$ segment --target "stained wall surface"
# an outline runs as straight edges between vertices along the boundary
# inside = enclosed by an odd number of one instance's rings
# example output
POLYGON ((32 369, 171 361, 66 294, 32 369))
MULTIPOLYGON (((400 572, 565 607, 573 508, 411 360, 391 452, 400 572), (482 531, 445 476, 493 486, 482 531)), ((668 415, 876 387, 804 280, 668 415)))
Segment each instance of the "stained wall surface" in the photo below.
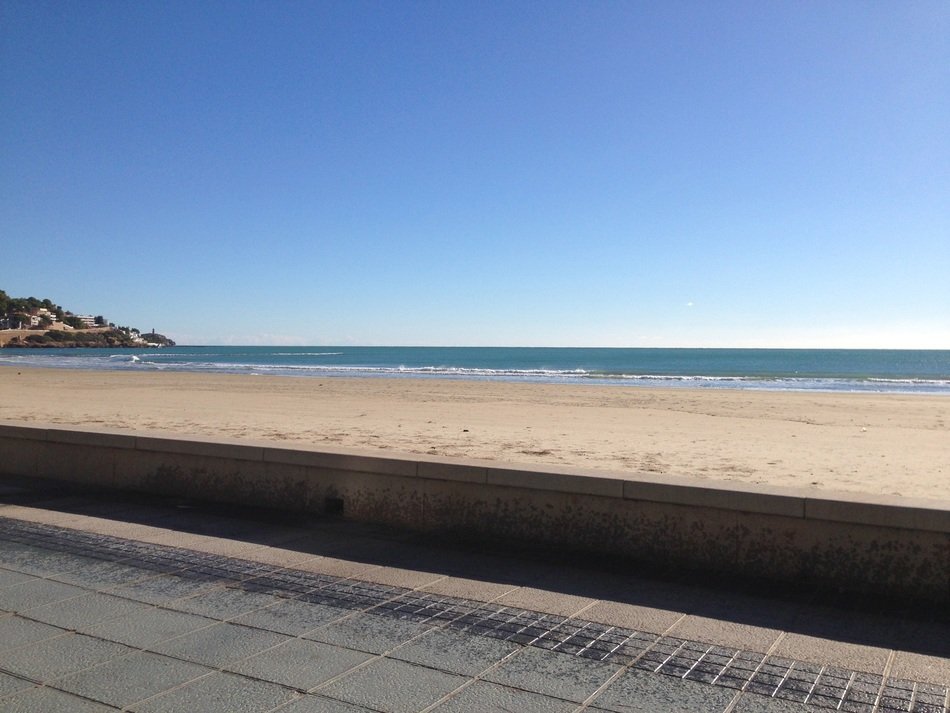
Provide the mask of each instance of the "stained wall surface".
POLYGON ((321 513, 331 511, 347 518, 451 536, 538 544, 582 553, 811 586, 875 592, 881 595, 950 603, 950 502, 823 494, 812 491, 747 486, 651 475, 505 466, 490 462, 411 457, 383 457, 356 452, 278 448, 271 443, 198 439, 0 423, 0 475, 36 477, 187 498, 321 513))

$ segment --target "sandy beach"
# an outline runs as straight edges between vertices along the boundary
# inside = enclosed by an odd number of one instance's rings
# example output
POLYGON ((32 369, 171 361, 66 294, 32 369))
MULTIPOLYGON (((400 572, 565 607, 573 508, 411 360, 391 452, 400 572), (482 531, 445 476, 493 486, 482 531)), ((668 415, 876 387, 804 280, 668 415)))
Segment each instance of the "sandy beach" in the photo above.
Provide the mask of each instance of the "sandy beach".
POLYGON ((157 431, 396 452, 593 468, 607 471, 657 473, 764 484, 950 500, 950 399, 942 396, 639 388, 411 379, 329 379, 183 373, 143 373, 15 368, 0 368, 0 420, 89 426, 96 428, 157 431))

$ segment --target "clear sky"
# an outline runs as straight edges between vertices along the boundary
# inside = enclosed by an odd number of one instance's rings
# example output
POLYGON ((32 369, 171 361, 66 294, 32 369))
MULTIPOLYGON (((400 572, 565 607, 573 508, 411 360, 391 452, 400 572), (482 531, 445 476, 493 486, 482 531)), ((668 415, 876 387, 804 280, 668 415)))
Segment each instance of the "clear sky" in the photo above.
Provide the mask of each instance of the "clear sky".
POLYGON ((950 349, 950 3, 935 2, 697 2, 515 1, 164 2, 0 0, 0 288, 15 297, 34 296, 193 344, 912 347, 950 349))

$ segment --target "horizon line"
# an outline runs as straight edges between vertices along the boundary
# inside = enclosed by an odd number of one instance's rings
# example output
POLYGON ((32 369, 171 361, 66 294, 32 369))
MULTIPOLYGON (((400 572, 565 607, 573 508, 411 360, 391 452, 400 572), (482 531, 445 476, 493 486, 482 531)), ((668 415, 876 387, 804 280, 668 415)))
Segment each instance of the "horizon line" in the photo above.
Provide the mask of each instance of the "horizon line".
POLYGON ((821 346, 601 346, 579 345, 474 345, 424 344, 337 344, 332 343, 318 344, 205 343, 176 343, 175 347, 189 347, 282 348, 294 349, 313 348, 377 348, 446 349, 611 349, 619 350, 630 349, 657 350, 663 349, 704 350, 815 351, 950 351, 950 347, 877 347, 839 346, 835 347, 821 346))

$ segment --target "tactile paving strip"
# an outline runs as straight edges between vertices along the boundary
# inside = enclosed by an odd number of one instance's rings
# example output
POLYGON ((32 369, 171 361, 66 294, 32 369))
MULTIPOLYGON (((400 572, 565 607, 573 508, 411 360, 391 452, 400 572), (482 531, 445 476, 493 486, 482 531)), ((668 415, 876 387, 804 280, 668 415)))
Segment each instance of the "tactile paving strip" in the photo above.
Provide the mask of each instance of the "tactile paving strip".
POLYGON ((421 623, 438 623, 456 630, 599 661, 608 661, 638 669, 706 684, 740 690, 813 707, 859 713, 948 713, 950 693, 947 686, 899 679, 725 647, 511 607, 500 607, 480 602, 295 570, 239 559, 0 517, 0 537, 6 540, 83 557, 121 563, 157 573, 172 573, 185 578, 219 582, 231 587, 421 623))

